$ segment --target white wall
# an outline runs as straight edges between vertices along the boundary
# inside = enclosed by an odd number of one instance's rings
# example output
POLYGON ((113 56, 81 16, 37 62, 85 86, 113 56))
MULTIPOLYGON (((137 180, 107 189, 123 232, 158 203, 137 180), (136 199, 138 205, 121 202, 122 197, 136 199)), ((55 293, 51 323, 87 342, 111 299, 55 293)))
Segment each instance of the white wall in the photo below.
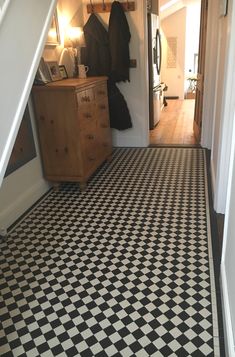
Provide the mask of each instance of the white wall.
POLYGON ((41 163, 37 139, 34 116, 31 101, 29 101, 29 109, 33 132, 36 148, 37 156, 26 164, 9 175, 4 180, 0 192, 0 230, 8 228, 13 223, 49 189, 49 185, 43 178, 41 163))
POLYGON ((42 1, 34 0, 12 0, 9 5, 0 27, 0 42, 1 46, 0 67, 0 76, 1 80, 0 95, 1 121, 0 119, 0 186, 2 181, 20 124, 28 98, 43 48, 43 47, 50 23, 56 0, 46 0, 42 1))
POLYGON ((199 46, 199 40, 200 18, 200 9, 201 5, 200 0, 196 3, 193 3, 188 5, 186 9, 186 31, 185 54, 185 91, 187 90, 188 86, 187 77, 197 72, 194 67, 195 63, 195 54, 198 54, 199 46))
MULTIPOLYGON (((130 57, 137 60, 137 68, 130 69, 130 83, 120 83, 119 87, 127 102, 131 117, 132 118, 133 128, 127 130, 121 131, 114 129, 112 130, 113 142, 113 146, 127 146, 125 147, 146 146, 149 144, 148 129, 148 92, 147 45, 147 39, 145 36, 147 23, 146 6, 146 0, 135 1, 136 7, 136 11, 126 12, 127 19, 130 29, 131 34, 130 49, 130 57)), ((109 19, 109 13, 108 13, 98 15, 105 25, 107 26, 109 19)), ((91 2, 88 0, 83 0, 84 6, 84 22, 85 24, 89 16, 86 10, 86 4, 91 2)), ((93 0, 93 3, 100 3, 100 0, 93 0)), ((108 1, 112 4, 112 0, 108 1)))
MULTIPOLYGON (((122 131, 112 129, 113 146, 144 146, 148 146, 149 142, 148 129, 148 90, 147 73, 148 69, 147 62, 147 38, 145 37, 146 29, 146 0, 136 1, 136 10, 132 12, 126 12, 126 16, 129 24, 131 34, 130 49, 130 57, 137 60, 137 68, 130 69, 130 82, 117 84, 126 99, 132 120, 133 128, 122 131)), ((58 0, 59 16, 59 20, 62 28, 66 27, 75 14, 75 24, 80 25, 85 24, 89 16, 87 13, 86 5, 91 2, 88 0, 58 0), (81 8, 82 3, 83 9, 81 8)), ((61 62, 60 56, 63 48, 59 46, 55 48, 46 47, 44 51, 43 56, 46 61, 51 60, 56 60, 61 62)), ((97 14, 107 28, 109 19, 109 13, 97 14)), ((93 3, 100 3, 100 0, 93 0, 93 3)), ((108 1, 112 4, 112 0, 108 1)))
POLYGON ((211 150, 211 168, 212 184, 214 200, 214 208, 217 213, 225 213, 227 187, 230 155, 230 151, 233 116, 233 111, 235 107, 235 100, 230 96, 235 90, 235 77, 234 72, 235 52, 234 37, 230 35, 235 33, 234 8, 234 0, 229 1, 228 15, 226 17, 220 16, 220 1, 216 0, 209 2, 208 18, 207 37, 206 56, 204 90, 201 145, 211 150))
POLYGON ((177 96, 181 99, 184 99, 184 83, 185 61, 185 49, 186 17, 186 7, 185 7, 161 21, 162 39, 162 49, 163 55, 162 62, 161 77, 161 81, 167 83, 168 89, 166 92, 166 96, 177 96), (177 45, 176 68, 167 68, 167 37, 177 37, 177 45))
POLYGON ((45 61, 56 61, 60 62, 60 58, 64 47, 64 40, 66 32, 68 26, 76 26, 74 27, 80 26, 82 27, 84 23, 83 16, 83 5, 82 0, 58 0, 57 4, 58 16, 59 27, 60 31, 61 45, 57 46, 45 46, 43 53, 43 57, 45 61))
MULTIPOLYGON (((228 1, 229 9, 227 17, 220 17, 220 0, 214 0, 213 3, 209 1, 207 34, 206 55, 204 89, 203 111, 202 116, 202 126, 201 145, 211 150, 211 169, 212 185, 214 200, 214 207, 217 213, 225 213, 226 196, 228 175, 229 159, 229 149, 231 138, 231 123, 233 120, 229 114, 232 103, 230 103, 231 95, 235 88, 233 87, 234 77, 233 65, 235 58, 231 51, 233 51, 233 43, 234 39, 230 38, 232 7, 233 1, 228 1)), ((232 32, 235 32, 234 26, 232 32)))
MULTIPOLYGON (((228 182, 227 205, 226 204, 225 224, 224 231, 223 248, 221 266, 221 279, 222 289, 223 305, 224 325, 225 335, 226 357, 235 357, 235 289, 234 268, 235 246, 234 231, 235 233, 235 219, 234 221, 235 213, 235 125, 233 125, 233 133, 231 149, 229 177, 228 182)), ((233 111, 233 123, 235 120, 235 111, 233 111)), ((235 92, 233 92, 232 96, 235 101, 235 92)))

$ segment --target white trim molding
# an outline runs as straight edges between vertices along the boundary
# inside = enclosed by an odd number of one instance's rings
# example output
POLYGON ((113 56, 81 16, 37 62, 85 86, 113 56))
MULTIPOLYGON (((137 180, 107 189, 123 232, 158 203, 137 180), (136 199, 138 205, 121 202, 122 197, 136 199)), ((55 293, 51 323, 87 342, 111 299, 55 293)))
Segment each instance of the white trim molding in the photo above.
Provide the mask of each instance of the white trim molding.
POLYGON ((40 179, 36 184, 31 187, 25 192, 24 192, 10 205, 4 210, 0 212, 0 230, 4 230, 8 229, 10 225, 11 225, 23 214, 39 199, 48 191, 50 187, 48 183, 43 179, 40 179))
POLYGON ((221 266, 221 278, 222 298, 223 319, 224 325, 224 330, 225 344, 226 356, 229 357, 235 357, 235 344, 232 331, 233 331, 232 324, 230 307, 228 293, 228 288, 227 283, 226 272, 224 263, 222 263, 221 266))

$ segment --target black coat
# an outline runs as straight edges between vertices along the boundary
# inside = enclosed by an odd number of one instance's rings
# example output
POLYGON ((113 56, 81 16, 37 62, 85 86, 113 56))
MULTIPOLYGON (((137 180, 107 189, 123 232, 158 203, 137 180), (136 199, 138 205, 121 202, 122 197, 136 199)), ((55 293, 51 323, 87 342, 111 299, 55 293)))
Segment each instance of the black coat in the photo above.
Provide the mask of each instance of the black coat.
POLYGON ((128 107, 124 97, 115 83, 108 81, 108 96, 109 104, 110 120, 110 124, 111 128, 114 128, 120 130, 124 130, 132 127, 132 124, 130 115, 128 107))
MULTIPOLYGON (((108 33, 95 14, 91 14, 83 29, 86 43, 86 46, 83 51, 82 54, 81 62, 89 67, 88 76, 101 76, 103 75, 110 76, 111 59, 110 55, 108 39, 108 33)), ((109 80, 108 83, 108 97, 109 101, 110 123, 110 127, 120 130, 128 129, 132 127, 131 119, 126 101, 118 88, 113 81, 109 80)))
POLYGON ((83 29, 85 38, 86 46, 83 51, 82 56, 82 62, 89 67, 88 74, 90 76, 95 76, 110 75, 110 68, 111 64, 110 53, 109 48, 108 35, 107 31, 96 16, 95 14, 91 14, 88 20, 83 29))
POLYGON ((118 1, 114 1, 112 4, 109 22, 108 34, 109 38, 109 45, 111 57, 111 70, 110 79, 115 82, 117 82, 129 80, 129 68, 130 64, 129 45, 130 40, 131 36, 128 23, 122 6, 118 1))

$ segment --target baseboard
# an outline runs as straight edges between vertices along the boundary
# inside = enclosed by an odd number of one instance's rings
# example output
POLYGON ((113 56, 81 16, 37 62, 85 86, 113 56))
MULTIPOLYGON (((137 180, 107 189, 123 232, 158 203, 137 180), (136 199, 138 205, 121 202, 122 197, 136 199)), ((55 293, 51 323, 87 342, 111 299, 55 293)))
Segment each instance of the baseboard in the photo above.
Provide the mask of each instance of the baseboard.
POLYGON ((165 99, 168 100, 178 100, 179 98, 179 96, 165 96, 165 99))
POLYGON ((215 176, 214 167, 212 161, 210 163, 211 181, 212 197, 214 203, 215 184, 215 176))
POLYGON ((4 210, 1 212, 0 217, 0 229, 6 229, 12 225, 18 218, 42 196, 48 191, 50 187, 49 185, 45 180, 41 179, 34 185, 28 190, 21 195, 10 205, 4 210))
POLYGON ((224 324, 224 340, 226 355, 226 357, 234 357, 235 355, 235 342, 234 340, 232 330, 233 332, 232 325, 231 314, 229 302, 228 291, 226 273, 224 263, 222 263, 221 266, 221 281, 222 301, 222 309, 224 324))

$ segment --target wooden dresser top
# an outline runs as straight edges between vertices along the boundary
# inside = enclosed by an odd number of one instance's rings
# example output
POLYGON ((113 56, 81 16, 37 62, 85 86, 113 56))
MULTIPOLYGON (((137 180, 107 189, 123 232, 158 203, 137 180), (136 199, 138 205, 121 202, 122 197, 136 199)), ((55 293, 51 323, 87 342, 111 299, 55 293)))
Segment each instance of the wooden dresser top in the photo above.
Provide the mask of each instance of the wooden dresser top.
POLYGON ((62 90, 69 89, 67 90, 76 89, 80 89, 91 85, 95 85, 101 82, 107 81, 108 77, 104 76, 100 76, 98 77, 88 77, 83 79, 77 78, 71 78, 57 81, 51 82, 45 85, 39 85, 33 86, 33 90, 35 91, 55 89, 64 89, 62 90))

